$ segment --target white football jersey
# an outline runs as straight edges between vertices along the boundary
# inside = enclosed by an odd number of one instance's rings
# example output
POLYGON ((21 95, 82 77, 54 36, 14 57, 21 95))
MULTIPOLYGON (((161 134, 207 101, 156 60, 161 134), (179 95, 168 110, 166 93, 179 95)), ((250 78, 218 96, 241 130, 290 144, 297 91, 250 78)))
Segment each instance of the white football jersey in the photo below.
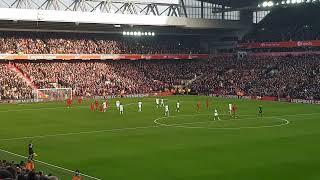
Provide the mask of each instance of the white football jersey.
POLYGON ((214 112, 214 116, 218 116, 218 111, 216 109, 214 112))

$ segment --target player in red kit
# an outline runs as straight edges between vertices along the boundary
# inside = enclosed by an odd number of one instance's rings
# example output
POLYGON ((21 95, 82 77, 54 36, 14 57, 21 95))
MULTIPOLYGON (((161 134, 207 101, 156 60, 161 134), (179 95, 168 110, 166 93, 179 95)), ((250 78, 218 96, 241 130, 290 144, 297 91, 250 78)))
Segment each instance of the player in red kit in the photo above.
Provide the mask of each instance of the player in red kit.
POLYGON ((104 112, 103 106, 101 105, 99 106, 100 112, 104 112))
POLYGON ((95 109, 94 103, 91 103, 90 108, 93 113, 95 109))
POLYGON ((197 110, 200 111, 201 107, 201 103, 202 102, 198 101, 197 106, 197 110))
POLYGON ((209 100, 207 98, 206 103, 206 107, 208 110, 209 106, 209 100))
POLYGON ((98 109, 99 107, 99 101, 97 100, 95 100, 95 108, 98 109))
POLYGON ((232 107, 232 117, 235 118, 236 118, 236 114, 237 108, 235 104, 233 104, 232 107))
POLYGON ((108 100, 105 101, 106 107, 106 111, 108 109, 109 105, 109 104, 108 100))
POLYGON ((83 101, 82 97, 79 97, 78 99, 78 103, 79 105, 82 104, 82 99, 83 101))
POLYGON ((66 104, 68 108, 70 108, 72 103, 72 101, 69 97, 66 101, 66 104))

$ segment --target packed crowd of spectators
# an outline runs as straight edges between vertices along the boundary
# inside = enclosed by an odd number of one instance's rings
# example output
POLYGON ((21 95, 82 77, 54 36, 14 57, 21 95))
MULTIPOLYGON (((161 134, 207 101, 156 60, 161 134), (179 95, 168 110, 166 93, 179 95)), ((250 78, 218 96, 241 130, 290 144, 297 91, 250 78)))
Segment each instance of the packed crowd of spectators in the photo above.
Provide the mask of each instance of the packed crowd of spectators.
POLYGON ((233 94, 240 92, 247 95, 262 96, 287 97, 293 98, 314 99, 320 99, 320 57, 318 56, 308 55, 310 56, 284 57, 249 57, 241 59, 233 58, 226 58, 216 59, 208 62, 208 66, 212 66, 209 71, 201 71, 205 74, 191 84, 191 88, 198 93, 204 93, 233 94))
POLYGON ((59 86, 62 87, 72 88, 75 96, 102 96, 118 94, 136 94, 157 91, 162 90, 168 86, 163 83, 146 77, 143 72, 139 71, 135 66, 134 63, 124 62, 76 62, 72 63, 58 62, 48 63, 45 62, 41 63, 16 63, 15 66, 19 68, 24 73, 28 75, 31 80, 40 88, 50 88, 59 86))
POLYGON ((32 88, 27 85, 18 75, 10 70, 7 66, 9 64, 0 63, 0 100, 3 99, 29 99, 33 97, 32 88))
MULTIPOLYGON (((310 99, 320 99, 320 55, 307 55, 309 56, 283 57, 247 57, 240 59, 233 57, 225 57, 213 58, 209 60, 166 60, 150 61, 146 60, 138 61, 93 61, 87 62, 83 61, 73 62, 21 62, 12 64, 16 67, 38 87, 41 88, 64 87, 73 89, 74 95, 79 96, 100 96, 126 94, 137 94, 163 91, 176 88, 183 86, 191 89, 194 94, 207 94, 211 93, 222 94, 236 94, 240 92, 246 95, 284 97, 310 99)), ((0 66, 1 99, 6 99, 32 98, 32 90, 17 76, 3 65, 0 66)))
POLYGON ((58 180, 59 178, 50 174, 46 175, 41 171, 37 172, 35 171, 35 167, 32 161, 25 162, 21 161, 20 163, 16 163, 13 161, 10 162, 5 160, 1 160, 3 161, 0 161, 0 179, 17 180, 58 180))
POLYGON ((174 38, 143 37, 132 37, 110 36, 93 37, 89 35, 74 36, 70 37, 57 34, 44 33, 32 34, 27 34, 15 33, 11 34, 0 32, 0 54, 73 54, 180 54, 201 53, 199 42, 192 40, 181 40, 174 38))

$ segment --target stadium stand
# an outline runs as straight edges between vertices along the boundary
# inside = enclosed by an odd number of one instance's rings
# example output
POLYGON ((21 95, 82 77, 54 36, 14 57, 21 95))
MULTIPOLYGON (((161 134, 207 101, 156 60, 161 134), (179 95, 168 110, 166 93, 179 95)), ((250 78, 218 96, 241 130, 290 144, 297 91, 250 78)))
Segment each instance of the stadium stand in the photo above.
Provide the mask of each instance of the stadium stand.
POLYGON ((243 38, 243 41, 248 42, 264 42, 287 41, 292 41, 315 40, 320 38, 319 31, 320 27, 318 22, 315 16, 319 16, 320 10, 319 6, 315 6, 308 4, 304 4, 306 5, 287 8, 278 8, 274 9, 249 33, 243 38), (303 14, 303 16, 300 15, 303 14))
POLYGON ((297 57, 250 57, 239 60, 235 58, 227 60, 223 59, 217 60, 211 64, 212 68, 203 74, 205 74, 202 78, 195 81, 191 86, 194 91, 203 93, 210 92, 224 94, 236 94, 237 91, 243 91, 245 94, 255 96, 268 96, 310 99, 319 99, 320 85, 320 72, 319 70, 320 60, 319 56, 299 56, 297 57))
POLYGON ((81 34, 74 34, 44 33, 24 33, 0 32, 0 54, 43 54, 110 54, 180 54, 199 53, 203 51, 199 46, 194 39, 190 40, 181 40, 166 38, 142 38, 138 39, 134 38, 121 38, 121 36, 111 37, 107 38, 106 36, 95 36, 88 34, 87 35, 81 34))
MULTIPOLYGON (((320 57, 315 55, 307 55, 309 56, 271 57, 247 57, 240 60, 233 57, 221 57, 208 60, 185 60, 133 61, 75 62, 21 62, 12 64, 16 67, 28 77, 38 88, 63 87, 73 87, 75 96, 100 96, 124 94, 135 94, 157 92, 175 88, 180 85, 188 85, 194 93, 201 94, 215 93, 220 94, 235 94, 238 92, 242 92, 247 95, 258 96, 268 96, 298 98, 309 99, 320 99, 320 57)), ((32 89, 25 84, 21 79, 8 69, 6 65, 2 63, 1 70, 2 77, 1 82, 4 86, 1 91, 1 99, 33 98, 32 89)))

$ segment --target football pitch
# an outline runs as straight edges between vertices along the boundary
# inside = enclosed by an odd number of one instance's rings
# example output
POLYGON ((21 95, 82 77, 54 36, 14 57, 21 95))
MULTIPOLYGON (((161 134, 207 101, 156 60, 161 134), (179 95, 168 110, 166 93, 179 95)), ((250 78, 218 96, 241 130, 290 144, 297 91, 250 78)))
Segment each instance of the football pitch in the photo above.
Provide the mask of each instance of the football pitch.
POLYGON ((201 96, 174 96, 165 98, 165 102, 170 108, 170 117, 164 117, 164 108, 155 108, 155 98, 134 98, 120 99, 124 105, 124 115, 120 115, 115 106, 116 99, 109 100, 111 107, 107 112, 90 112, 90 102, 84 102, 80 106, 76 103, 68 110, 63 103, 0 104, 0 159, 20 161, 26 161, 27 147, 31 141, 34 145, 34 150, 38 155, 36 165, 37 170, 43 170, 47 173, 51 173, 60 177, 64 180, 71 179, 72 171, 77 169, 81 171, 83 179, 140 180, 276 180, 320 180, 320 117, 320 105, 296 104, 247 100, 212 98, 201 96), (229 116, 228 103, 235 103, 238 108, 236 120, 229 116), (221 121, 213 121, 213 109, 218 109, 221 121), (263 105, 263 117, 258 117, 258 106, 263 105), (175 106, 178 99, 181 105, 180 112, 175 112, 175 106), (138 100, 143 102, 142 112, 138 112, 138 100), (197 111, 197 101, 203 102, 201 110, 197 111), (206 99, 209 99, 209 109, 205 105, 206 99))

